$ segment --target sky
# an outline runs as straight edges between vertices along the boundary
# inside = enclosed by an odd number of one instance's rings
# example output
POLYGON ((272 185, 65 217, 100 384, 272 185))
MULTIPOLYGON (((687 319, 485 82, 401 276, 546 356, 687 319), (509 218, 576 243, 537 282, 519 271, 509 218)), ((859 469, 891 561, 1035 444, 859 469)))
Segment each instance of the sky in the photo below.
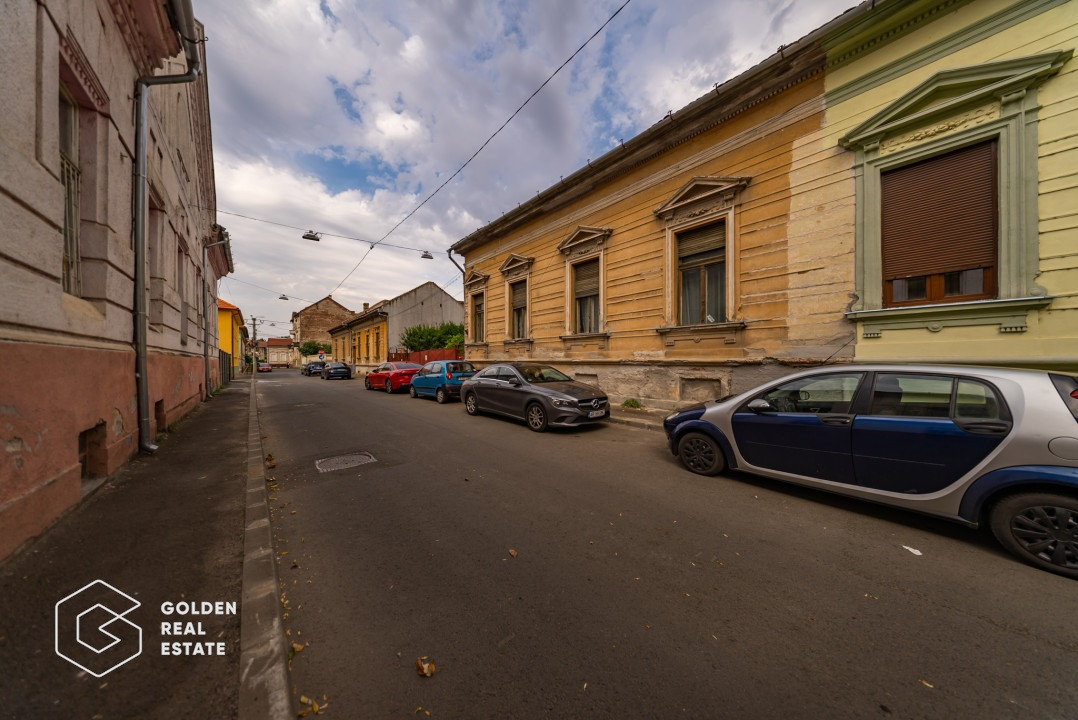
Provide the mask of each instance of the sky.
POLYGON ((218 221, 230 232, 235 271, 220 282, 220 297, 240 307, 247 321, 259 317, 259 337, 288 336, 291 314, 329 295, 351 310, 396 296, 430 280, 461 300, 462 276, 446 254, 450 246, 655 123, 857 4, 852 0, 444 0, 192 0, 196 17, 205 25, 218 221), (456 177, 452 177, 543 83, 584 44, 588 43, 456 177), (322 235, 317 243, 301 238, 308 229, 322 235))

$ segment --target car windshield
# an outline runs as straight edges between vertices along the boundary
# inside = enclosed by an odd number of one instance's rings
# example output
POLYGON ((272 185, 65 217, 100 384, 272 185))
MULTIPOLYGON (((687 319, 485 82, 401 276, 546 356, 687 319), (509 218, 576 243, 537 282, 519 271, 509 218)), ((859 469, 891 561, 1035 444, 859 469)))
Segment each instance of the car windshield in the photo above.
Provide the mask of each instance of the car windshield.
POLYGON ((571 378, 560 371, 550 366, 534 365, 522 365, 517 368, 526 381, 530 383, 563 382, 572 380, 571 378))
POLYGON ((421 368, 421 365, 413 363, 397 363, 389 369, 396 369, 400 370, 407 369, 416 369, 421 368))

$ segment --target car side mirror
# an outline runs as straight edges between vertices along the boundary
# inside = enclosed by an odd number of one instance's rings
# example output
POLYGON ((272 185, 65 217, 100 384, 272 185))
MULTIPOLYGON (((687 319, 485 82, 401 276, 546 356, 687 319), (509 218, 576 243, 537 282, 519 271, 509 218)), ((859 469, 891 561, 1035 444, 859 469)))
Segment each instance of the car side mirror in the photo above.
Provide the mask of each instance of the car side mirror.
POLYGON ((773 412, 774 410, 768 401, 762 398, 758 398, 751 401, 746 405, 748 409, 755 413, 768 412, 773 412))
POLYGON ((513 377, 507 382, 512 386, 516 387, 520 387, 521 385, 521 381, 517 378, 513 377))

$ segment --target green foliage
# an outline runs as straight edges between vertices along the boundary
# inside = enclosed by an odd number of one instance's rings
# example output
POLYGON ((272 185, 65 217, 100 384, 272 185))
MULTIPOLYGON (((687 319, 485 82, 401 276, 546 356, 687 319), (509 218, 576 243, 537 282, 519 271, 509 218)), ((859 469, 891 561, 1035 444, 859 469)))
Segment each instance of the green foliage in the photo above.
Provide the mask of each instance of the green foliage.
POLYGON ((462 324, 452 323, 444 323, 436 327, 428 325, 418 325, 407 328, 401 333, 400 344, 410 351, 415 351, 448 348, 456 347, 463 343, 463 337, 464 329, 462 324))
POLYGON ((317 355, 320 350, 327 353, 331 351, 332 347, 330 343, 320 343, 314 340, 307 340, 302 343, 299 348, 299 352, 303 356, 317 355))
POLYGON ((626 408, 639 409, 644 409, 644 405, 634 398, 628 398, 622 403, 622 407, 626 408))

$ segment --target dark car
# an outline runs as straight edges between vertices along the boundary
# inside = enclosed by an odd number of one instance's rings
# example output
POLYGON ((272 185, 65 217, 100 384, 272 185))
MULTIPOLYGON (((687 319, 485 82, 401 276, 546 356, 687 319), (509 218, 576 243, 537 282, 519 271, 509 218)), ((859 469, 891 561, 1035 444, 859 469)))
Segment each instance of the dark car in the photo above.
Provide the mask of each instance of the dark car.
POLYGON ((568 427, 603 421, 609 417, 608 397, 599 388, 576 381, 552 366, 529 362, 495 363, 463 382, 461 396, 468 414, 475 415, 481 412, 489 412, 525 420, 531 431, 542 432, 550 426, 568 427))
POLYGON ((320 375, 326 364, 324 361, 311 361, 302 367, 302 374, 309 376, 320 375))
POLYGON ((410 385, 411 379, 421 367, 419 364, 406 362, 387 362, 381 364, 365 376, 364 385, 366 389, 383 388, 388 394, 410 385))
POLYGON ((475 367, 471 362, 456 360, 440 360, 426 363, 411 379, 409 392, 412 398, 423 396, 434 397, 438 403, 444 403, 453 398, 459 398, 463 381, 475 374, 475 367))
POLYGON ((350 380, 352 376, 351 367, 342 362, 328 362, 322 370, 321 375, 322 379, 326 380, 336 378, 350 380))
POLYGON ((687 407, 668 416, 663 423, 670 449, 690 471, 712 476, 729 467, 788 482, 942 517, 970 526, 987 525, 1005 549, 1032 565, 1078 580, 1078 378, 1041 371, 930 365, 847 365, 801 372, 723 400, 687 407))

